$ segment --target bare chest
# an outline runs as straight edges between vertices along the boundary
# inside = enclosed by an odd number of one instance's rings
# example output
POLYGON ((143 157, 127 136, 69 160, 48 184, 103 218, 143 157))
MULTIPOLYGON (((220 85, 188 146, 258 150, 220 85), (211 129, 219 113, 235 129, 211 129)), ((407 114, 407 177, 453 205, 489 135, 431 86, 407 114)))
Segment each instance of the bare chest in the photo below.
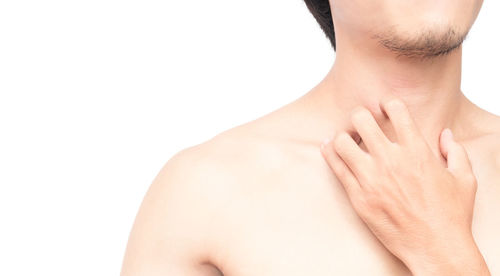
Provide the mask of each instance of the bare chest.
MULTIPOLYGON (((278 177, 255 178, 254 188, 246 188, 232 200, 224 219, 224 229, 219 239, 219 262, 225 274, 238 276, 257 275, 411 275, 403 263, 389 252, 372 234, 352 209, 341 185, 331 173, 329 168, 318 163, 287 169, 278 177)), ((500 192, 498 180, 489 180, 490 175, 486 174, 478 178, 479 186, 476 203, 473 229, 476 240, 486 260, 493 275, 500 274, 500 192)))

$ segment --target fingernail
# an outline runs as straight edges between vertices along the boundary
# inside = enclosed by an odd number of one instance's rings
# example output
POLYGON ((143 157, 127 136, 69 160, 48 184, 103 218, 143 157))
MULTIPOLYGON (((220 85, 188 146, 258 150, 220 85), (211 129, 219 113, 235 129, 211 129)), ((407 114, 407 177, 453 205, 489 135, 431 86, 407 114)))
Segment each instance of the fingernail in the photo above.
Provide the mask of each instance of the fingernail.
POLYGON ((453 134, 451 130, 452 129, 446 128, 445 131, 449 133, 451 139, 454 140, 453 134))

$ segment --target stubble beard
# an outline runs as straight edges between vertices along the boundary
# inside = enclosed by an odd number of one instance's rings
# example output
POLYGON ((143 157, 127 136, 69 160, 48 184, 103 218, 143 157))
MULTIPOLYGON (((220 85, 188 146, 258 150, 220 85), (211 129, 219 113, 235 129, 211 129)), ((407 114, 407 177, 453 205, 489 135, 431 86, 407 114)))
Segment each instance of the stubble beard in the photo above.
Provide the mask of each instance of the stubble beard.
POLYGON ((405 37, 398 33, 393 28, 387 31, 375 34, 372 38, 376 39, 380 45, 394 53, 399 57, 405 57, 415 59, 430 59, 447 55, 460 47, 467 36, 468 32, 464 32, 452 27, 448 27, 443 31, 439 31, 435 29, 429 29, 420 31, 417 33, 407 37, 405 37))

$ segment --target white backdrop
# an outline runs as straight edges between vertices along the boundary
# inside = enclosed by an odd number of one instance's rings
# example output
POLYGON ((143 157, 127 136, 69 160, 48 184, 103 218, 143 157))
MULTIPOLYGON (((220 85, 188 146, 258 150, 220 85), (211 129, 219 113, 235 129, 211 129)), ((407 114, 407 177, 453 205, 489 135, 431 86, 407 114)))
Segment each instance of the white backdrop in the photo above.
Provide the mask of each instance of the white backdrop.
MULTIPOLYGON (((2 0, 0 6, 0 275, 115 275, 119 273, 128 235, 144 193, 162 166, 173 154, 186 147, 203 142, 221 131, 264 115, 304 94, 323 78, 334 60, 334 54, 327 40, 301 0, 207 1, 100 0, 72 1, 2 0)), ((500 115, 499 51, 498 46, 500 1, 487 0, 464 46, 463 90, 472 101, 490 111, 500 115)))

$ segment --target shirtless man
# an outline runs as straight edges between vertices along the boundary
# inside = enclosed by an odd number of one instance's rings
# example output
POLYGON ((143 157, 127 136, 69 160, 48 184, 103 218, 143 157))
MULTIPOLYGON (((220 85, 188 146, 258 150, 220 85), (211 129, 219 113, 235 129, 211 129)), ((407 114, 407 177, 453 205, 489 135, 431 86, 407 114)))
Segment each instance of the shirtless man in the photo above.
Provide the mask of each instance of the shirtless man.
MULTIPOLYGON (((397 131, 380 107, 386 98, 396 98, 403 102, 433 157, 445 163, 440 143, 441 131, 447 127, 452 131, 454 139, 465 148, 477 185, 472 224, 474 240, 492 275, 500 274, 500 142, 500 117, 481 109, 469 101, 461 91, 461 43, 479 13, 482 0, 403 1, 397 0, 330 0, 331 14, 327 0, 305 1, 331 40, 336 52, 336 59, 330 71, 318 85, 301 97, 271 113, 223 132, 203 143, 181 150, 168 161, 154 180, 142 204, 133 227, 125 256, 122 275, 233 275, 238 276, 269 275, 411 275, 409 268, 382 243, 357 214, 343 185, 322 154, 320 147, 325 138, 344 132, 356 134, 352 118, 360 118, 360 106, 372 114, 381 130, 390 141, 398 141, 397 131)), ((361 141, 359 147, 367 151, 365 141, 361 141)), ((422 168, 406 167, 407 172, 422 168)))

